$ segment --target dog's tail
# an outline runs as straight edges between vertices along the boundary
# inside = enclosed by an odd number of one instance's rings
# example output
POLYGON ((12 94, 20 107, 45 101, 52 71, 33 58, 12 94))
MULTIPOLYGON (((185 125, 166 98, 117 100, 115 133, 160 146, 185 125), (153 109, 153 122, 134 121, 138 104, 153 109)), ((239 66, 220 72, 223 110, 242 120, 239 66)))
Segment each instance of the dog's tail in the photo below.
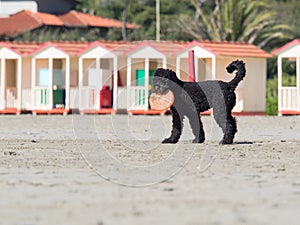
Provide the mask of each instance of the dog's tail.
POLYGON ((246 72, 245 63, 241 60, 237 60, 232 62, 226 67, 226 69, 228 73, 233 73, 236 69, 237 71, 235 77, 228 83, 231 88, 234 89, 236 88, 240 81, 242 81, 246 74, 246 72))

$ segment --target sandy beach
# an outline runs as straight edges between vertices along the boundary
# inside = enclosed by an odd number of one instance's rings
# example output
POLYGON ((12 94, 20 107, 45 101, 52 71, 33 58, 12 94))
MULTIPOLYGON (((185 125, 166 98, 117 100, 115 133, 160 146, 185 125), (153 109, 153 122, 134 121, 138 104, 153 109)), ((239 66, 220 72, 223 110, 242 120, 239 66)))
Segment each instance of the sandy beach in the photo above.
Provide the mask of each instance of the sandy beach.
POLYGON ((88 115, 48 116, 34 116, 30 115, 12 116, 7 115, 0 118, 0 225, 51 225, 55 224, 68 225, 113 225, 134 224, 143 225, 158 224, 183 225, 262 224, 295 225, 300 223, 300 116, 280 117, 238 117, 238 132, 233 145, 218 146, 222 133, 210 116, 204 116, 203 120, 207 141, 203 144, 190 144, 193 138, 189 124, 185 123, 182 139, 175 145, 163 145, 159 142, 170 133, 171 116, 88 115))

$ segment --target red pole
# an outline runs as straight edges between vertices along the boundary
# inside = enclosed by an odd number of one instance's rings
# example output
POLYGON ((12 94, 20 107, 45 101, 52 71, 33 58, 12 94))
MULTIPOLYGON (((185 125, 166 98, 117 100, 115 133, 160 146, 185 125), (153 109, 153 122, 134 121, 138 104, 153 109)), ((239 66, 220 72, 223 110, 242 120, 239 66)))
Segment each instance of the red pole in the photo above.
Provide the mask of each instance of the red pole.
POLYGON ((195 72, 194 57, 194 50, 190 50, 188 53, 188 64, 189 80, 191 82, 195 82, 195 72))

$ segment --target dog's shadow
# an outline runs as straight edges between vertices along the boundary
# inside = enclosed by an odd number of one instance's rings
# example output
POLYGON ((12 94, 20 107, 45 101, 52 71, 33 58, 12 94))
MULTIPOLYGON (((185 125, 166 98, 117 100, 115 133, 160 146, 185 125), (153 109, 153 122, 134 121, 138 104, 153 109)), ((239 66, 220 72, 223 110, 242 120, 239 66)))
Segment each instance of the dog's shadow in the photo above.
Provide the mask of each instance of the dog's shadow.
POLYGON ((255 143, 251 141, 241 141, 239 142, 235 142, 232 144, 241 145, 250 145, 255 143))

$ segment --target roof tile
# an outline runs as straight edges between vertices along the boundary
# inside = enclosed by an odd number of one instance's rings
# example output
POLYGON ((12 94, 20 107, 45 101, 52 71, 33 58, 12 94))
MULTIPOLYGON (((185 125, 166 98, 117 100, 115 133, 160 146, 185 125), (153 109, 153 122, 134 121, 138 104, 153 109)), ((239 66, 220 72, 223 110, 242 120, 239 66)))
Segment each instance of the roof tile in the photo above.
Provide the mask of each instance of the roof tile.
POLYGON ((167 56, 175 56, 179 53, 185 51, 190 48, 194 46, 198 46, 204 48, 209 51, 218 56, 248 57, 257 57, 268 58, 272 56, 256 46, 251 44, 245 43, 222 42, 218 42, 196 41, 185 43, 180 42, 162 41, 158 42, 154 41, 127 42, 121 41, 98 41, 90 43, 89 42, 67 41, 52 41, 44 43, 28 42, 0 42, 0 46, 8 47, 22 55, 30 55, 46 46, 51 45, 60 49, 66 53, 70 55, 78 55, 90 48, 98 45, 109 50, 118 55, 126 55, 144 46, 149 46, 155 49, 163 54, 167 56))
MULTIPOLYGON (((13 15, 8 18, 0 18, 0 36, 11 37, 18 35, 20 33, 29 31, 45 25, 48 26, 58 26, 81 27, 81 26, 88 27, 115 27, 120 28, 123 26, 121 21, 105 18, 100 17, 82 13, 75 11, 71 11, 63 15, 59 16, 54 15, 40 12, 34 13, 28 10, 23 10, 13 15)), ((133 29, 138 28, 138 26, 128 23, 126 28, 133 29)))
POLYGON ((256 46, 252 44, 244 42, 231 42, 223 41, 219 42, 213 41, 194 41, 186 45, 188 46, 186 47, 199 46, 208 50, 212 52, 213 54, 221 56, 228 56, 249 57, 264 57, 269 58, 273 56, 256 46))
POLYGON ((30 30, 34 29, 41 26, 42 24, 40 20, 36 18, 32 12, 27 10, 23 10, 13 15, 9 18, 0 19, 0 36, 4 36, 5 35, 9 36, 13 36, 19 33, 30 30))
POLYGON ((62 21, 56 16, 51 14, 38 12, 34 16, 40 20, 42 24, 47 25, 58 26, 62 26, 64 25, 63 21, 62 21))
POLYGON ((281 47, 273 51, 272 54, 277 55, 278 55, 284 51, 294 46, 295 45, 300 45, 300 39, 295 39, 287 43, 281 47))
MULTIPOLYGON (((102 27, 114 27, 121 28, 123 25, 121 21, 116 20, 108 18, 103 18, 101 17, 83 13, 75 11, 71 11, 58 17, 64 22, 65 25, 70 26, 83 26, 102 27)), ((132 24, 128 23, 126 28, 137 28, 137 26, 132 24)))

